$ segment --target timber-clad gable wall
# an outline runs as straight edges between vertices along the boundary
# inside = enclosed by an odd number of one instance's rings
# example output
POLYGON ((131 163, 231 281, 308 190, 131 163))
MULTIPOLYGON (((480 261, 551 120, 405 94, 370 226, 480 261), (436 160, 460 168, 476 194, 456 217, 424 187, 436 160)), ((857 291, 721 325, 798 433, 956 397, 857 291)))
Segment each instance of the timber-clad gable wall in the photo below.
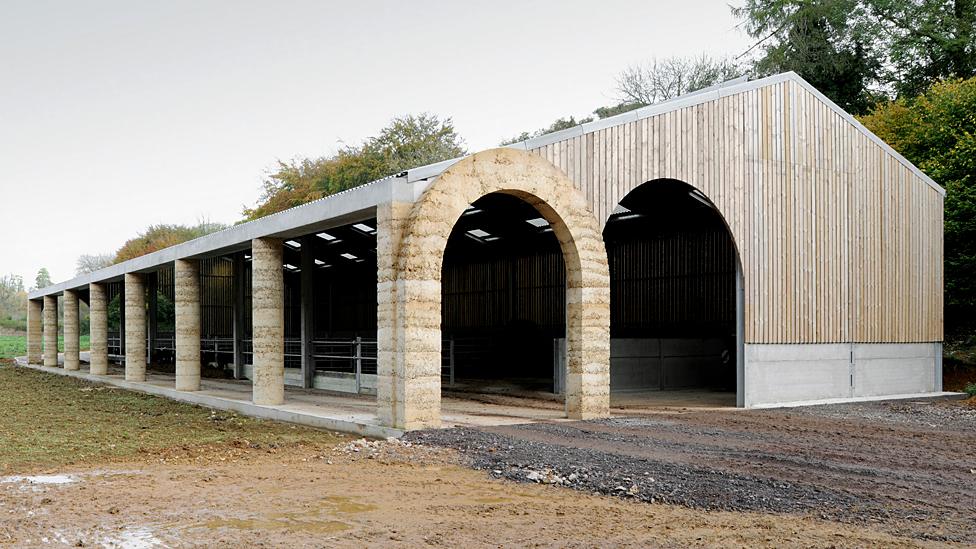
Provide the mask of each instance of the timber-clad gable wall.
POLYGON ((728 223, 741 257, 745 282, 745 338, 747 343, 931 342, 943 340, 943 309, 943 195, 798 82, 784 81, 592 132, 533 149, 565 172, 585 196, 602 226, 623 197, 642 183, 663 178, 678 179, 696 187, 711 199, 728 223))

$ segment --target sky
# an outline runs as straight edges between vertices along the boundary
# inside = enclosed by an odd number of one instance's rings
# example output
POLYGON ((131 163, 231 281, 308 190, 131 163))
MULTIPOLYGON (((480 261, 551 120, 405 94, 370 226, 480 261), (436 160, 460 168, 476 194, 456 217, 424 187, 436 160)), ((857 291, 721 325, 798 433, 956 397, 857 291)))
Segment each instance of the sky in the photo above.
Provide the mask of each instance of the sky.
POLYGON ((655 57, 740 54, 751 44, 721 0, 639 1, 494 1, 475 3, 451 1, 206 1, 4 0, 0 6, 0 274, 19 274, 30 287, 40 266, 47 267, 55 283, 74 277, 78 255, 113 252, 152 223, 193 224, 202 220, 230 223, 240 220, 242 208, 258 201, 263 177, 278 159, 322 156, 376 134, 395 116, 425 112, 451 118, 470 152, 491 148, 504 139, 545 126, 561 116, 587 116, 594 108, 616 103, 615 78, 626 67, 655 57))

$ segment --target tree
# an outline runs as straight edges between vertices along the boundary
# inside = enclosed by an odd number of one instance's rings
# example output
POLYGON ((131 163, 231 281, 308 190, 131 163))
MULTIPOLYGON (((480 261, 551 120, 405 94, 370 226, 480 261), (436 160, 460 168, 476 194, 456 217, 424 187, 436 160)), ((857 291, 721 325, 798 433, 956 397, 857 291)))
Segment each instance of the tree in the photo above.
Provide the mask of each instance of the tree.
POLYGON ((375 137, 367 139, 360 152, 365 157, 377 156, 389 172, 380 176, 400 172, 417 167, 459 157, 466 153, 463 141, 457 133, 450 118, 442 121, 432 114, 423 113, 415 116, 411 115, 396 118, 375 137))
POLYGON ((913 96, 923 92, 930 84, 939 80, 952 77, 965 79, 976 75, 976 0, 930 0, 921 2, 909 0, 872 0, 864 2, 876 33, 886 47, 883 51, 889 52, 885 79, 891 82, 898 95, 913 96))
POLYGON ((952 80, 933 85, 921 96, 911 99, 900 99, 882 104, 860 120, 871 130, 946 189, 944 240, 946 325, 949 332, 971 323, 976 309, 976 77, 965 80, 952 80))
MULTIPOLYGON (((728 59, 715 59, 702 55, 694 58, 672 57, 660 60, 652 59, 649 63, 630 66, 617 76, 617 88, 619 102, 615 105, 599 107, 592 112, 597 118, 602 119, 628 112, 635 109, 669 99, 741 76, 744 70, 728 59)), ((524 131, 519 135, 501 142, 502 147, 593 121, 593 115, 576 120, 572 115, 567 118, 559 118, 547 127, 531 132, 524 131)))
POLYGON ((11 303, 20 294, 24 292, 23 280, 21 276, 13 274, 0 276, 0 307, 11 303))
POLYGON ((873 103, 894 96, 913 97, 935 82, 948 78, 968 78, 976 75, 976 0, 747 0, 741 8, 733 8, 733 14, 743 20, 744 29, 757 41, 746 53, 759 52, 754 61, 754 72, 760 75, 789 70, 795 71, 845 109, 856 114, 866 113, 873 103))
POLYGON ((317 182, 326 177, 327 159, 297 159, 289 162, 277 161, 277 169, 267 175, 262 184, 263 189, 258 205, 252 208, 245 208, 243 212, 245 220, 254 220, 278 212, 321 198, 322 194, 317 187, 317 182))
POLYGON ((9 274, 0 277, 0 327, 22 330, 26 328, 26 306, 27 296, 22 279, 19 275, 9 274))
POLYGON ((38 272, 35 279, 35 288, 39 289, 47 287, 53 284, 49 273, 46 267, 41 267, 38 272))
POLYGON ((695 58, 672 57, 662 59, 652 58, 649 62, 630 66, 621 72, 617 78, 617 93, 622 104, 642 106, 653 104, 739 77, 744 73, 743 69, 730 59, 716 59, 703 54, 695 58))
POLYGON ((109 266, 113 264, 114 260, 115 254, 84 254, 79 256, 76 262, 76 275, 91 273, 109 266))
POLYGON ((855 114, 864 114, 877 99, 878 77, 880 59, 872 37, 864 20, 864 9, 859 0, 827 0, 816 2, 805 0, 748 0, 743 8, 733 8, 734 15, 744 18, 746 31, 759 41, 753 48, 760 47, 761 55, 754 62, 753 71, 759 76, 788 71, 795 71, 844 109, 855 114))
POLYGON ((600 119, 602 119, 621 114, 646 106, 640 103, 624 101, 612 106, 606 106, 598 108, 593 111, 596 116, 600 119))
POLYGON ((114 263, 118 263, 153 252, 224 229, 225 225, 204 220, 193 226, 158 224, 149 226, 145 231, 134 238, 127 240, 115 254, 114 263))
POLYGON ((277 169, 265 177, 263 192, 258 204, 252 208, 246 208, 243 213, 246 220, 253 220, 416 167, 462 156, 466 153, 463 142, 449 118, 442 121, 436 116, 427 113, 394 118, 377 136, 368 138, 360 146, 344 146, 335 154, 314 159, 296 159, 289 162, 278 161, 277 169))
POLYGON ((523 132, 518 136, 503 141, 499 144, 503 146, 524 141, 536 137, 573 127, 593 121, 593 117, 587 117, 577 120, 572 116, 565 118, 559 118, 547 127, 531 133, 527 132, 523 132))

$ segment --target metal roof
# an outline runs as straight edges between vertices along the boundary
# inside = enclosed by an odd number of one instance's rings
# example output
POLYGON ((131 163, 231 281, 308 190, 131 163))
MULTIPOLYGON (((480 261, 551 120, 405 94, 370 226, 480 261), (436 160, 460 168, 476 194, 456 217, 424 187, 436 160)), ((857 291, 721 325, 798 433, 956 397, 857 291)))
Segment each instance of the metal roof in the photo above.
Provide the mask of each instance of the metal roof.
MULTIPOLYGON (((508 147, 525 150, 531 150, 571 138, 585 135, 606 128, 648 118, 686 107, 704 103, 725 97, 788 81, 793 81, 815 96, 866 136, 908 168, 931 187, 944 196, 946 191, 927 175, 864 126, 855 118, 837 105, 797 74, 791 71, 755 80, 749 81, 742 77, 699 90, 659 103, 603 119, 598 120, 508 145, 508 147)), ((412 182, 437 176, 460 158, 420 167, 407 171, 407 181, 412 182)))

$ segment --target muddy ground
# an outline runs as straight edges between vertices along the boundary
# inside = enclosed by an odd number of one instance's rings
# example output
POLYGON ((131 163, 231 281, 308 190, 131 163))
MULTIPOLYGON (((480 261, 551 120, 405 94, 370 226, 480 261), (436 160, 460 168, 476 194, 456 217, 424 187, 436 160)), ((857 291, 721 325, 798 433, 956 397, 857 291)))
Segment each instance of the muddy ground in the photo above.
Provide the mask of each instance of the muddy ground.
POLYGON ((796 514, 872 528, 915 539, 976 545, 976 408, 960 400, 916 400, 824 406, 780 410, 677 411, 608 420, 434 431, 408 435, 410 440, 458 449, 468 463, 498 478, 552 484, 646 502, 676 504, 695 509, 796 514))
POLYGON ((974 411, 957 402, 872 404, 772 411, 666 411, 625 419, 413 434, 405 441, 365 441, 309 428, 248 418, 12 366, 0 362, 0 547, 466 547, 861 547, 972 546, 974 538, 974 411))
POLYGON ((335 445, 291 445, 281 448, 246 444, 156 452, 142 459, 85 467, 56 467, 43 472, 51 476, 7 476, 0 480, 0 546, 23 547, 75 546, 80 547, 553 547, 902 547, 939 545, 809 516, 746 512, 702 511, 676 505, 642 503, 636 500, 581 493, 570 489, 535 483, 516 483, 459 465, 456 451, 395 442, 354 441, 335 445))

